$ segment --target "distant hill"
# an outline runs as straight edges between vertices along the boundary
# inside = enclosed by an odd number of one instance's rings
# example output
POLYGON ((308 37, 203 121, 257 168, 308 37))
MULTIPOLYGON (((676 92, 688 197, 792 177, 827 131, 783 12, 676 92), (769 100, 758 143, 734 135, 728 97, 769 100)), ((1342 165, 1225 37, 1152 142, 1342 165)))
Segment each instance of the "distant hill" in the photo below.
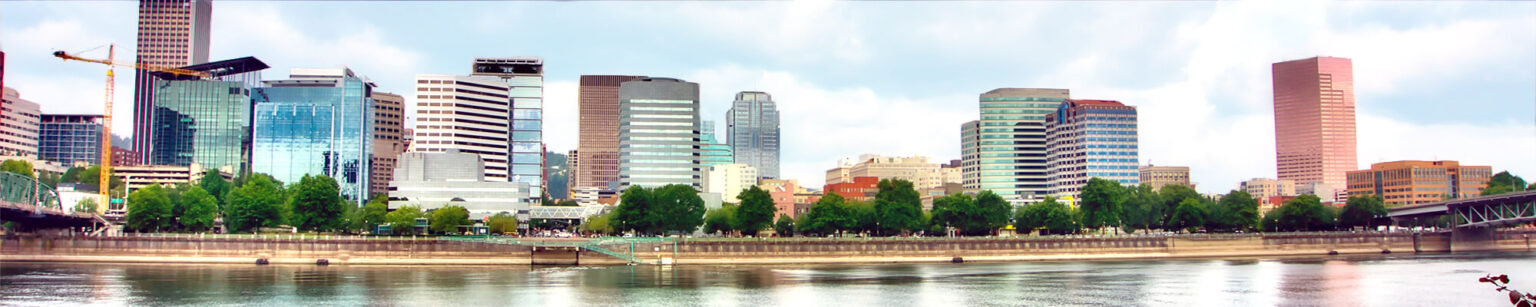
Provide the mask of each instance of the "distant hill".
POLYGON ((548 176, 547 181, 547 192, 552 199, 568 199, 568 188, 569 168, 567 165, 567 155, 553 152, 546 152, 546 172, 548 176))

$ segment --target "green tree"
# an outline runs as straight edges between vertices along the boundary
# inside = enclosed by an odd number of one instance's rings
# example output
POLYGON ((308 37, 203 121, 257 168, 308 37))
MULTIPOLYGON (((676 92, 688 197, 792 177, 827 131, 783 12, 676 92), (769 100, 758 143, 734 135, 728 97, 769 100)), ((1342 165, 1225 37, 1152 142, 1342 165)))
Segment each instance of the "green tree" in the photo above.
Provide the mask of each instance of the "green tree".
POLYGON ((875 197, 874 205, 877 231, 881 234, 893 234, 921 229, 923 225, 921 223, 922 212, 920 196, 910 181, 899 179, 882 179, 877 185, 878 191, 875 197))
POLYGON ((660 187, 653 190, 633 185, 621 195, 621 204, 616 208, 614 218, 610 221, 616 230, 653 234, 658 234, 670 231, 675 232, 691 232, 703 224, 705 210, 702 199, 691 186, 674 184, 660 187))
POLYGON ((227 202, 227 196, 231 189, 229 181, 225 180, 221 174, 217 169, 207 169, 197 185, 205 190, 209 194, 215 197, 221 213, 227 202))
POLYGON ((211 195, 206 191, 199 187, 192 187, 182 195, 180 200, 182 203, 183 211, 177 219, 180 224, 184 229, 195 232, 205 231, 211 228, 217 213, 217 199, 211 195))
POLYGON ((1175 208, 1167 226, 1170 230, 1184 230, 1192 232, 1203 225, 1206 214, 1205 210, 1199 200, 1191 198, 1186 198, 1175 208))
POLYGON ((756 236, 758 232, 772 226, 773 219, 777 209, 774 205, 771 195, 766 191, 754 185, 742 191, 738 197, 741 202, 734 215, 734 228, 741 231, 743 235, 756 236))
POLYGON ((225 219, 226 226, 232 232, 252 231, 260 227, 274 227, 284 223, 282 213, 286 197, 284 191, 278 182, 265 174, 256 174, 249 177, 243 185, 231 191, 225 219))
POLYGON ((1126 199, 1124 189, 1119 183, 1114 181, 1093 177, 1086 184, 1081 191, 1082 201, 1079 209, 1082 216, 1080 222, 1082 227, 1089 229, 1100 229, 1104 227, 1117 227, 1120 223, 1119 218, 1123 210, 1122 205, 1126 199))
POLYGON ((74 210, 76 212, 85 212, 94 213, 98 212, 99 207, 98 203, 94 197, 86 197, 88 198, 83 198, 75 205, 74 210))
POLYGON ((783 237, 793 237, 795 230, 795 225, 793 219, 786 214, 781 214, 778 218, 774 225, 775 235, 783 237))
POLYGON ((1158 189, 1159 199, 1164 203, 1163 214, 1160 219, 1162 224, 1165 225, 1164 229, 1172 229, 1173 227, 1166 226, 1166 224, 1173 214, 1174 209, 1186 199, 1196 199, 1197 201, 1203 197, 1191 187, 1180 185, 1167 185, 1158 189))
POLYGON ((1137 186, 1125 189, 1126 194, 1126 201, 1122 207, 1121 222, 1122 229, 1130 233, 1134 233, 1138 230, 1161 228, 1164 216, 1166 211, 1159 194, 1148 184, 1141 184, 1137 186))
POLYGON ((38 180, 44 185, 56 187, 60 181, 61 175, 60 175, 45 172, 40 174, 38 180))
POLYGON ((381 194, 376 196, 356 212, 355 217, 350 221, 352 222, 351 229, 370 233, 374 231, 378 225, 384 223, 385 219, 384 216, 388 213, 387 202, 386 198, 381 194))
POLYGON ((802 218, 806 221, 798 224, 800 233, 813 233, 822 235, 835 233, 839 231, 851 229, 857 226, 857 221, 851 209, 846 205, 843 197, 835 193, 827 193, 818 200, 802 218))
POLYGON ((464 225, 470 224, 468 210, 464 207, 453 205, 449 205, 438 209, 432 210, 429 224, 429 228, 432 232, 440 234, 448 234, 459 233, 458 227, 464 225))
POLYGON ((579 230, 599 234, 610 234, 615 233, 615 229, 612 226, 611 222, 614 216, 613 212, 608 212, 610 213, 593 216, 588 218, 580 225, 579 230))
POLYGON ((21 160, 6 160, 0 163, 0 171, 11 172, 33 178, 35 178, 35 174, 33 172, 33 167, 31 163, 21 160))
POLYGON ((963 235, 971 236, 984 235, 989 235, 999 228, 1006 224, 1009 212, 1009 205, 1001 197, 990 191, 982 191, 974 200, 967 194, 958 193, 938 198, 934 200, 930 223, 942 232, 942 226, 953 227, 963 235))
POLYGON ((503 213, 499 213, 487 219, 487 226, 492 234, 515 234, 517 231, 518 222, 515 216, 504 212, 503 213))
MULTIPOLYGON (((99 188, 100 179, 102 177, 99 166, 90 166, 81 171, 78 178, 80 184, 89 186, 95 188, 99 188)), ((115 190, 123 188, 123 179, 114 176, 109 178, 109 190, 115 190)))
POLYGON ((339 186, 333 178, 323 175, 313 176, 305 175, 288 190, 290 197, 286 206, 292 208, 290 223, 301 230, 308 231, 329 231, 342 228, 342 215, 345 209, 339 190, 339 186))
POLYGON ((1018 230, 1027 232, 1040 229, 1042 234, 1065 234, 1076 233, 1079 229, 1075 214, 1071 208, 1057 201, 1055 197, 1048 196, 1042 201, 1021 208, 1015 217, 1015 226, 1018 230))
POLYGON ((126 227, 135 231, 148 232, 157 232, 173 228, 175 220, 171 212, 173 205, 162 189, 157 183, 134 191, 128 197, 128 213, 126 217, 126 227))
POLYGON ((1338 223, 1340 227, 1346 227, 1350 228, 1359 227, 1363 227, 1370 229, 1383 224, 1378 221, 1388 213, 1383 204, 1383 200, 1379 196, 1373 195, 1368 195, 1364 196, 1353 196, 1349 198, 1339 215, 1338 223))
POLYGON ((845 231, 859 233, 875 233, 878 229, 878 216, 875 202, 861 201, 850 201, 845 204, 850 210, 854 218, 854 226, 845 231))
POLYGON ((738 211, 738 206, 729 204, 724 204, 721 208, 711 209, 706 212, 703 232, 712 234, 717 233, 724 234, 728 234, 735 230, 736 217, 735 216, 738 211))
POLYGON ((1290 200, 1268 214, 1274 215, 1274 231, 1320 231, 1333 229, 1336 222, 1336 215, 1331 208, 1321 204, 1318 196, 1307 194, 1290 200))
POLYGON ((659 222, 655 217, 660 217, 652 201, 653 195, 650 189, 638 186, 631 186, 620 195, 620 203, 614 210, 612 225, 617 231, 633 231, 641 233, 655 233, 660 231, 659 222))
POLYGON ((386 222, 390 227, 391 232, 396 235, 412 235, 416 234, 416 219, 426 217, 419 207, 414 205, 407 205, 386 214, 385 218, 386 222))
POLYGON ((64 172, 61 176, 59 182, 64 183, 81 183, 81 173, 85 171, 85 167, 71 167, 64 172))
POLYGON ((1258 203, 1256 199, 1246 192, 1233 190, 1220 198, 1216 205, 1211 207, 1206 226, 1208 230, 1217 231, 1230 231, 1239 230, 1250 231, 1258 228, 1259 222, 1258 203))

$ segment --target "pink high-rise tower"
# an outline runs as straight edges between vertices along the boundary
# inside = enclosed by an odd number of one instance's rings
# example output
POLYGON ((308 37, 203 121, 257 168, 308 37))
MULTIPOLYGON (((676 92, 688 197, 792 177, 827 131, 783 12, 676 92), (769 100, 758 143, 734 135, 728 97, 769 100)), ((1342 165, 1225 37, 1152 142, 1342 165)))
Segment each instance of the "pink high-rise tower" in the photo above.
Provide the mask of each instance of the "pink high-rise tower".
MULTIPOLYGON (((1276 138, 1277 172, 1279 180, 1294 180, 1295 184, 1324 183, 1342 191, 1346 184, 1345 173, 1357 169, 1355 106, 1351 59, 1336 57, 1315 57, 1272 64, 1272 74, 1276 138)), ((1331 197, 1321 195, 1325 201, 1331 197)))

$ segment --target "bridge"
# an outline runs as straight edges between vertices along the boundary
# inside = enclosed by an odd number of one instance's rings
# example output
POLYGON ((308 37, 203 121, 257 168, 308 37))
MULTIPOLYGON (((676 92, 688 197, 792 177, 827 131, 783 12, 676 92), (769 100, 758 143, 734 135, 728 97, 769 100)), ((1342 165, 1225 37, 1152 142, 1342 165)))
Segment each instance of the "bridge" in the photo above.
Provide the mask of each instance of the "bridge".
POLYGON ((469 236, 465 237, 458 237, 440 238, 445 240, 468 242, 514 245, 532 247, 536 251, 540 249, 564 249, 595 252, 623 260, 633 264, 651 264, 655 265, 664 264, 661 259, 645 259, 636 255, 636 250, 645 250, 639 247, 653 247, 659 244, 675 245, 675 241, 671 238, 653 237, 639 237, 635 238, 615 237, 603 237, 587 239, 543 239, 509 238, 478 236, 469 236))
POLYGON ((1412 219, 1450 215, 1454 217, 1453 226, 1460 228, 1511 225, 1536 222, 1536 191, 1520 192, 1446 201, 1390 208, 1387 216, 1396 222, 1412 219))
POLYGON ((67 207, 62 204, 54 187, 44 184, 30 176, 9 172, 0 172, 0 220, 14 222, 22 229, 52 229, 89 226, 101 224, 105 224, 105 220, 93 213, 81 212, 74 212, 72 207, 67 207))

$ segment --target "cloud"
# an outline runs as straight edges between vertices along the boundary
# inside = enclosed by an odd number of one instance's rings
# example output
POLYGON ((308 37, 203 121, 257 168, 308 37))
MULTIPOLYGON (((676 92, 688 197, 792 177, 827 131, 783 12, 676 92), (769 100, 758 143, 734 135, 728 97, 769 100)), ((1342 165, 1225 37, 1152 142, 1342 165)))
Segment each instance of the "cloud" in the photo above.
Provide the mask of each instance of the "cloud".
POLYGON ((554 152, 564 154, 569 150, 576 149, 579 133, 579 108, 577 95, 579 86, 578 82, 564 81, 551 81, 547 79, 543 91, 543 127, 545 144, 547 149, 554 152))
POLYGON ((215 10, 210 61, 254 55, 274 68, 265 71, 263 78, 271 80, 286 78, 288 68, 329 68, 347 66, 357 73, 368 76, 380 84, 382 89, 407 96, 408 110, 414 110, 414 74, 427 73, 421 66, 422 55, 419 51, 388 42, 383 32, 374 24, 361 19, 346 18, 294 20, 288 12, 281 11, 270 4, 222 3, 215 10))

